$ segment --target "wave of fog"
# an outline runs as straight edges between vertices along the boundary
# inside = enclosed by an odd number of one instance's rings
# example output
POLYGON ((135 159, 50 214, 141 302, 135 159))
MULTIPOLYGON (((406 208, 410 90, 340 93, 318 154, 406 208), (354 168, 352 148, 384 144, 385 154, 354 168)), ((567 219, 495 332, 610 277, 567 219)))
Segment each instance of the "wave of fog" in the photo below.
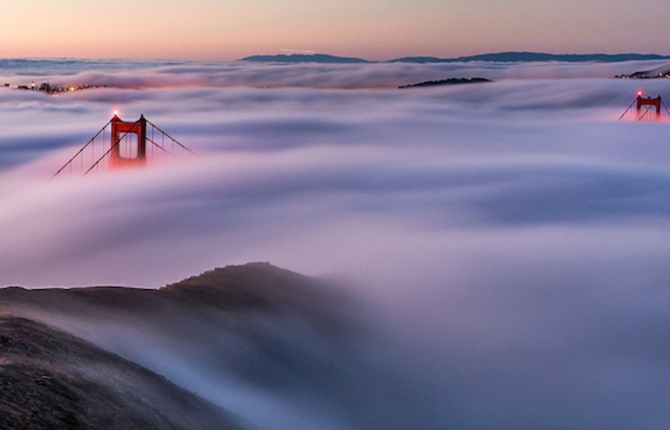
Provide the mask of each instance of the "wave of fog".
POLYGON ((0 81, 16 85, 47 81, 55 85, 66 86, 83 84, 116 88, 137 89, 184 87, 220 87, 355 89, 395 88, 402 85, 452 77, 483 77, 495 80, 526 79, 572 79, 605 78, 647 70, 667 65, 667 61, 633 61, 614 63, 563 63, 559 62, 501 63, 486 62, 417 64, 413 63, 329 64, 306 63, 302 64, 261 64, 240 62, 218 63, 147 62, 58 60, 0 60, 0 81))
MULTIPOLYGON (((119 79, 113 86, 154 89, 103 89, 54 98, 0 89, 0 283, 32 286, 112 283, 157 286, 221 265, 262 260, 308 274, 344 273, 355 280, 354 296, 371 303, 365 319, 383 332, 385 340, 359 347, 413 383, 396 397, 408 404, 421 428, 610 429, 663 428, 668 420, 669 353, 664 342, 670 325, 667 317, 670 195, 668 123, 615 122, 640 86, 647 94, 670 94, 667 81, 625 81, 595 78, 647 68, 649 62, 621 71, 618 65, 451 65, 435 67, 394 65, 352 66, 229 66, 184 66, 134 73, 102 73, 99 79, 119 79), (200 155, 149 169, 50 181, 46 178, 107 120, 113 107, 130 119, 143 113, 200 155), (491 76, 500 83, 419 90, 336 91, 327 88, 384 87, 444 74, 491 76), (261 86, 302 86, 320 87, 267 90, 226 86, 261 86)), ((187 379, 185 371, 173 370, 172 379, 187 379)))

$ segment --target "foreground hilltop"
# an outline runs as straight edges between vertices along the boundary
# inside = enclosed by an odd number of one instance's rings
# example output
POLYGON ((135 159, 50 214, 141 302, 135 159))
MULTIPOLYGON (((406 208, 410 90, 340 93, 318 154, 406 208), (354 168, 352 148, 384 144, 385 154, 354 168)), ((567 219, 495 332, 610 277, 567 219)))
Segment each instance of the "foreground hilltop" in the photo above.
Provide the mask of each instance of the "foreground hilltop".
POLYGON ((223 410, 178 387, 152 372, 80 339, 31 320, 4 315, 0 317, 0 429, 108 429, 229 429, 238 428, 223 410))
MULTIPOLYGON (((26 289, 19 287, 0 288, 0 311, 6 310, 46 320, 49 315, 71 315, 80 318, 91 313, 98 319, 104 318, 108 312, 142 313, 139 317, 153 313, 155 319, 164 316, 171 319, 181 312, 191 314, 194 309, 219 312, 222 316, 235 313, 268 312, 287 308, 308 313, 320 308, 321 291, 318 280, 276 267, 268 263, 259 262, 242 265, 217 268, 158 289, 101 286, 78 288, 68 288, 26 289)), ((327 314, 319 313, 323 318, 327 314)))
MULTIPOLYGON (((81 428, 204 429, 234 428, 222 409, 231 411, 242 426, 254 428, 313 428, 317 424, 307 419, 303 409, 307 403, 312 415, 329 414, 338 403, 344 412, 362 408, 341 386, 340 379, 349 373, 336 358, 343 349, 343 339, 355 334, 340 315, 342 299, 328 290, 323 282, 264 263, 251 264, 218 268, 159 289, 145 289, 121 287, 98 287, 63 289, 27 289, 16 287, 0 289, 0 314, 10 315, 4 321, 0 357, 5 369, 0 374, 0 384, 6 399, 17 399, 6 407, 25 421, 40 418, 39 425, 31 424, 24 428, 71 428, 80 422, 81 428), (115 413, 121 416, 119 427, 99 426, 98 421, 111 418, 115 413), (264 399, 277 395, 282 409, 263 408, 264 399), (239 397, 259 404, 251 407, 239 402, 239 397), (214 407, 189 392, 194 392, 218 406, 214 407), (84 395, 88 389, 98 394, 89 398, 84 395), (179 388, 156 375, 164 375, 179 388)), ((354 385, 363 376, 350 376, 354 385)))

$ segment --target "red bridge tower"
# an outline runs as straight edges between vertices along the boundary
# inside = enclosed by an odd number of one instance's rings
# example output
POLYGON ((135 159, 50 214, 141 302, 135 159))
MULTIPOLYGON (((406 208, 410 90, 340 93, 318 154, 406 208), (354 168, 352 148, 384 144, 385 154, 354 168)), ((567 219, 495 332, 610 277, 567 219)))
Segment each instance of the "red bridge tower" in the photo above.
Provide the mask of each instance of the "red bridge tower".
POLYGON ((142 166, 146 164, 146 141, 147 121, 142 114, 138 121, 134 122, 127 122, 123 121, 115 114, 111 121, 111 151, 109 155, 109 164, 111 168, 142 166))
POLYGON ((648 106, 656 108, 656 117, 661 117, 661 112, 662 100, 660 95, 657 97, 652 99, 651 97, 643 98, 641 92, 638 92, 637 99, 636 98, 637 106, 637 110, 638 118, 640 118, 640 113, 643 106, 648 106))

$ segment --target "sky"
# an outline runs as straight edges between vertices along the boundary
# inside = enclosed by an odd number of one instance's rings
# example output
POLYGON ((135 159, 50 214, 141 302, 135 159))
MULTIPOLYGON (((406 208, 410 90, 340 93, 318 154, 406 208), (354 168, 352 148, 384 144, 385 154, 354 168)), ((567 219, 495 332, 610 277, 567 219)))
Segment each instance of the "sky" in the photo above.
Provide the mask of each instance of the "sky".
POLYGON ((670 7, 665 0, 642 0, 637 2, 594 0, 413 0, 346 0, 334 2, 325 0, 256 0, 240 2, 209 0, 178 1, 172 0, 121 0, 111 3, 81 0, 64 0, 56 3, 48 0, 5 0, 0 19, 0 58, 54 57, 228 61, 256 54, 271 54, 307 51, 380 60, 416 55, 430 55, 444 57, 506 51, 533 51, 559 53, 611 53, 632 52, 668 54, 664 31, 670 19, 670 7))
MULTIPOLYGON (((193 63, 145 64, 36 62, 39 66, 0 61, 0 77, 13 83, 41 77, 20 75, 11 67, 37 68, 57 82, 105 83, 109 87, 55 96, 0 87, 0 285, 35 287, 114 284, 157 287, 218 267, 261 260, 308 275, 337 275, 350 280, 341 290, 366 306, 355 314, 376 337, 323 354, 319 338, 303 340, 291 326, 276 326, 293 344, 337 370, 330 386, 318 375, 304 384, 324 388, 320 395, 303 401, 305 391, 245 384, 237 387, 185 357, 182 345, 146 349, 146 338, 124 336, 115 350, 265 428, 407 428, 394 415, 425 428, 532 429, 663 429, 670 419, 668 329, 670 234, 670 147, 667 143, 667 122, 616 121, 638 92, 669 97, 668 80, 613 80, 612 75, 654 68, 658 62, 604 64, 262 65, 193 63), (197 153, 140 169, 48 178, 106 122, 115 108, 128 121, 142 114, 197 153), (490 77, 494 83, 398 91, 399 84, 456 75, 490 77), (362 405, 359 418, 337 413, 351 403, 362 405), (382 379, 359 373, 367 368, 389 371, 382 379), (301 419, 298 424, 277 426, 286 413, 301 419)), ((231 349, 240 363, 249 363, 248 349, 231 349)), ((133 319, 119 318, 118 324, 133 324, 133 319)), ((108 341, 117 333, 106 326, 108 341)))

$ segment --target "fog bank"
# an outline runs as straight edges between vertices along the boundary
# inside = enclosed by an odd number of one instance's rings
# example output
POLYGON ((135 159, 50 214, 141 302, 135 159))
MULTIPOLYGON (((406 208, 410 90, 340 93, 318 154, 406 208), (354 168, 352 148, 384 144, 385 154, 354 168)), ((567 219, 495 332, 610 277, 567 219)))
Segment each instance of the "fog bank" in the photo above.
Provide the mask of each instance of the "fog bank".
MULTIPOLYGON (((110 88, 77 92, 59 97, 0 89, 0 284, 29 286, 121 284, 155 287, 219 266, 263 260, 310 275, 339 274, 351 279, 344 289, 368 306, 362 321, 379 331, 379 340, 363 346, 361 354, 410 380, 413 418, 425 428, 536 429, 594 429, 663 428, 667 420, 668 351, 662 340, 670 325, 667 318, 670 191, 668 122, 616 121, 638 91, 670 97, 667 80, 613 80, 612 75, 650 68, 655 64, 472 64, 428 67, 398 65, 326 66, 163 65, 135 71, 101 70, 80 72, 77 76, 94 83, 111 82, 110 88), (139 171, 125 171, 47 181, 50 175, 105 123, 116 108, 126 120, 144 115, 199 154, 139 171), (396 84, 450 76, 479 76, 495 78, 495 83, 396 91, 396 84)), ((184 366, 175 366, 171 378, 189 380, 184 366)))

